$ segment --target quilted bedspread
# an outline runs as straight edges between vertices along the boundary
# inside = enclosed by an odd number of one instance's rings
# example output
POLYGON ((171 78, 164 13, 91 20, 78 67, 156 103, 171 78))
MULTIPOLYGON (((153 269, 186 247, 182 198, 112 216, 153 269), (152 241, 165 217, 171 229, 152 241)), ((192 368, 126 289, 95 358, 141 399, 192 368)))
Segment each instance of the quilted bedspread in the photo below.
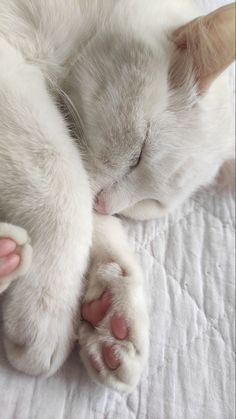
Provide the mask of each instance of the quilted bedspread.
MULTIPOLYGON (((235 402, 234 347, 235 272, 234 261, 235 239, 234 231, 235 213, 234 186, 234 161, 229 161, 223 167, 214 184, 198 192, 173 214, 166 218, 147 222, 137 222, 123 221, 131 243, 143 268, 151 315, 150 356, 140 384, 132 394, 126 396, 104 388, 91 382, 76 353, 73 353, 62 369, 52 378, 33 378, 17 372, 10 367, 5 358, 0 338, 0 419, 176 419, 233 419, 235 402)), ((228 1, 198 0, 209 10, 228 1)))

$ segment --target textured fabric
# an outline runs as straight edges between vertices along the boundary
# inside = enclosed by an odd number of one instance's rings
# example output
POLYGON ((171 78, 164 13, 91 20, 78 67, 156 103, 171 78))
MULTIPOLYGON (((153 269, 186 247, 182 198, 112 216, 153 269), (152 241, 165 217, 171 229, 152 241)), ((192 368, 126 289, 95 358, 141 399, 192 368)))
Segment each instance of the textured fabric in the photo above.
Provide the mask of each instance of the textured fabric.
MULTIPOLYGON (((200 191, 181 208, 168 218, 142 223, 124 221, 132 245, 136 252, 145 273, 145 281, 150 305, 151 323, 151 346, 149 362, 138 388, 130 395, 124 396, 92 383, 75 352, 59 373, 50 379, 34 378, 28 377, 15 371, 7 364, 0 341, 0 419, 163 419, 234 419, 234 392, 235 388, 234 365, 234 247, 234 162, 228 162, 222 170, 214 185, 200 191)), ((228 1, 199 1, 209 10, 228 1)))

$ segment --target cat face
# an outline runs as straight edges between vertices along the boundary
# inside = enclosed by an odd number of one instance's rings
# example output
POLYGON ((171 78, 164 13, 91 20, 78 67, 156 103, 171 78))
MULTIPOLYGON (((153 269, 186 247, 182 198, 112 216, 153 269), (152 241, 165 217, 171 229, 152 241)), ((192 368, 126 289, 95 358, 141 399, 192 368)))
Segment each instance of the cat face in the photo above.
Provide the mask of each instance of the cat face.
MULTIPOLYGON (((154 50, 138 40, 128 36, 123 37, 118 34, 109 34, 109 36, 100 36, 86 48, 76 65, 72 76, 70 96, 82 119, 83 133, 82 151, 95 198, 95 207, 97 211, 107 214, 123 213, 130 216, 143 219, 162 215, 174 207, 200 185, 211 179, 215 174, 224 154, 220 155, 216 137, 221 133, 214 132, 215 139, 210 138, 209 133, 212 129, 207 108, 211 102, 199 96, 190 73, 178 86, 173 81, 173 46, 169 45, 165 51, 154 50)), ((183 61, 180 65, 181 76, 186 72, 183 61)), ((215 104, 216 110, 219 104, 215 104)))

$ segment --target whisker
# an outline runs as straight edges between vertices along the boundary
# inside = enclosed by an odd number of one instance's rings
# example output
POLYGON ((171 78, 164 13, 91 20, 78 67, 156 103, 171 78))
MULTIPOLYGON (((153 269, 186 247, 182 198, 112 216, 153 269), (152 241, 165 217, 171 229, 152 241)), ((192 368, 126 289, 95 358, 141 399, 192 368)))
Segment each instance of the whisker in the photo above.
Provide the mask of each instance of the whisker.
POLYGON ((79 138, 74 138, 80 141, 80 146, 81 147, 87 150, 88 148, 87 142, 85 141, 84 130, 84 125, 79 113, 69 96, 62 88, 47 76, 48 81, 51 86, 52 86, 53 90, 57 92, 63 103, 66 109, 63 109, 65 116, 69 117, 70 121, 73 125, 70 128, 72 133, 75 134, 79 138), (67 115, 65 114, 66 110, 68 111, 67 115))

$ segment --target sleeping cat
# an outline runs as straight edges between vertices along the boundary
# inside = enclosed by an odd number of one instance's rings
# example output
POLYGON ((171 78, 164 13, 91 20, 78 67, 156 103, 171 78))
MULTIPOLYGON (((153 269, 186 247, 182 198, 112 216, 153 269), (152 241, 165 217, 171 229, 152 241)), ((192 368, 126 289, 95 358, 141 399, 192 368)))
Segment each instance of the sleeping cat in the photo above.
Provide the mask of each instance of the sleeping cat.
POLYGON ((224 160, 232 156, 233 142, 230 96, 226 77, 218 74, 234 59, 223 47, 232 44, 229 32, 222 31, 222 22, 228 19, 228 10, 209 18, 208 33, 201 24, 196 30, 196 22, 183 26, 200 15, 199 11, 190 0, 151 0, 146 4, 141 0, 37 0, 2 0, 0 4, 0 236, 0 292, 7 290, 2 303, 4 343, 7 358, 15 368, 32 375, 53 374, 66 359, 77 336, 80 344, 80 354, 91 376, 99 382, 122 391, 130 391, 136 386, 148 355, 148 308, 144 293, 142 273, 128 244, 126 236, 118 219, 108 215, 119 213, 133 218, 146 219, 165 215, 200 186, 212 180, 224 160), (78 319, 78 302, 86 289, 81 311, 82 320, 78 319), (215 42, 216 33, 223 35, 215 42), (93 205, 98 212, 93 214, 93 205))

